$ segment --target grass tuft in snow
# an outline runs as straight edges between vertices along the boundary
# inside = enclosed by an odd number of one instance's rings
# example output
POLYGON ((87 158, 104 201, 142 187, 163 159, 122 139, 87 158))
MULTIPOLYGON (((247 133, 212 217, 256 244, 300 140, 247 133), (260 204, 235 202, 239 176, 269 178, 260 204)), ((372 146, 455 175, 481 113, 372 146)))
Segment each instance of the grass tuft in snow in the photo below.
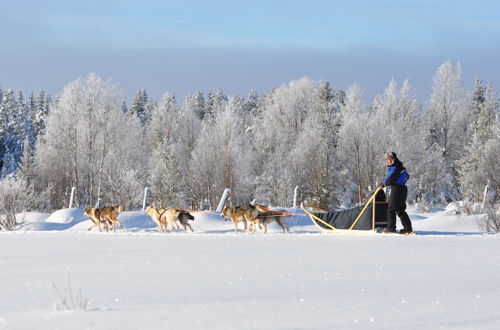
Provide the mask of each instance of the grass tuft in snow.
POLYGON ((62 290, 51 279, 52 286, 56 292, 57 296, 56 300, 54 304, 54 309, 57 311, 86 311, 89 304, 89 300, 85 297, 84 297, 82 289, 80 288, 76 290, 72 288, 71 281, 70 277, 68 277, 68 284, 66 288, 62 290))
POLYGON ((491 206, 486 207, 486 215, 482 216, 483 217, 478 218, 478 224, 480 229, 485 232, 494 232, 499 233, 500 231, 500 207, 498 207, 494 205, 489 205, 491 206))

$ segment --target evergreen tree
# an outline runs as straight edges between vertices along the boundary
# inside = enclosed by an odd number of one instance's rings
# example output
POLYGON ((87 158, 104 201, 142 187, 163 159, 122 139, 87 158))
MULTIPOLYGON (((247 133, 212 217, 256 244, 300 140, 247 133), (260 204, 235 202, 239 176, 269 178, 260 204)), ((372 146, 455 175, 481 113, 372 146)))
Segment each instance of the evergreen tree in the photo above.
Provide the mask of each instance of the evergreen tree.
POLYGON ((3 101, 1 106, 2 108, 1 112, 3 123, 2 134, 3 132, 3 143, 4 147, 2 177, 6 176, 6 175, 15 171, 17 167, 17 164, 20 159, 21 154, 20 152, 21 148, 19 138, 19 130, 18 103, 14 95, 14 91, 10 88, 4 95, 3 101))
POLYGON ((123 101, 121 107, 121 108, 123 112, 123 113, 127 113, 128 111, 128 109, 125 101, 123 101))
POLYGON ((200 120, 203 120, 205 116, 207 113, 207 111, 203 94, 201 91, 197 91, 192 98, 192 107, 195 112, 200 120))
POLYGON ((227 96, 225 95, 221 89, 218 89, 216 93, 212 94, 211 92, 207 94, 207 101, 205 109, 205 113, 203 117, 204 119, 208 116, 215 116, 217 112, 222 111, 224 110, 228 100, 227 96))
POLYGON ((148 133, 149 143, 154 150, 157 144, 163 143, 169 145, 176 142, 177 134, 177 127, 180 115, 180 110, 177 104, 174 94, 166 93, 162 98, 159 105, 152 108, 152 114, 151 112, 152 119, 149 125, 148 133))
POLYGON ((34 106, 32 109, 33 114, 34 136, 36 139, 44 135, 45 131, 46 124, 46 120, 50 110, 50 103, 51 105, 50 96, 42 89, 39 94, 35 97, 34 102, 34 106))
POLYGON ((252 89, 248 95, 247 99, 243 107, 243 110, 248 113, 253 113, 257 111, 259 107, 260 101, 260 99, 255 89, 252 89))
POLYGON ((24 182, 26 186, 33 187, 34 171, 34 158, 30 140, 29 137, 25 137, 23 144, 23 154, 22 161, 17 172, 17 178, 23 182, 24 182))
POLYGON ((151 113, 154 107, 154 103, 148 99, 147 93, 145 89, 139 89, 136 94, 133 100, 128 113, 132 116, 138 118, 144 127, 149 121, 151 117, 151 113))

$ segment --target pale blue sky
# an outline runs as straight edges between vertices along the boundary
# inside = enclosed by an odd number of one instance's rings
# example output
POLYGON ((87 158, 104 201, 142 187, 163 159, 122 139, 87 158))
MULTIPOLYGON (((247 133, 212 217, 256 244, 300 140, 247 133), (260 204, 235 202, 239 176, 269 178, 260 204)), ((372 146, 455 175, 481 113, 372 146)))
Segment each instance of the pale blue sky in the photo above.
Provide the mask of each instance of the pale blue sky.
POLYGON ((262 93, 289 81, 305 76, 315 79, 326 79, 336 88, 346 88, 356 81, 362 86, 368 100, 382 91, 392 77, 399 81, 408 78, 420 99, 425 100, 430 92, 432 76, 438 65, 448 59, 462 62, 466 84, 471 85, 473 75, 478 74, 486 81, 491 81, 498 87, 500 80, 500 1, 475 0, 347 1, 287 1, 283 0, 253 1, 95 1, 16 1, 0 0, 0 85, 4 88, 20 88, 26 93, 43 88, 57 94, 69 81, 92 72, 120 83, 129 97, 139 88, 146 88, 156 100, 166 91, 174 91, 179 97, 199 89, 205 92, 222 88, 228 95, 237 92, 244 95, 253 88, 262 93))

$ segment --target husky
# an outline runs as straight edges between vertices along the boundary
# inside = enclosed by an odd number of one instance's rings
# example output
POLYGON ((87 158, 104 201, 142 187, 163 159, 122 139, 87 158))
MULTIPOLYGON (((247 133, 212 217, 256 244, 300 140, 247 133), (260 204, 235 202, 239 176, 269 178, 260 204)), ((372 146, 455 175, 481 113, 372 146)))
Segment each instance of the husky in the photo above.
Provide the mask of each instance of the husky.
POLYGON ((258 224, 260 229, 264 228, 264 233, 267 233, 267 225, 275 221, 283 230, 283 234, 289 231, 289 227, 284 219, 290 215, 285 215, 279 212, 274 211, 273 212, 269 206, 255 205, 256 206, 246 211, 244 215, 245 219, 252 224, 252 233, 256 232, 255 231, 256 224, 258 224))
POLYGON ((102 232, 101 225, 102 222, 105 231, 108 231, 108 224, 107 220, 101 221, 100 216, 100 210, 91 207, 87 207, 83 215, 88 217, 92 221, 92 225, 86 230, 90 231, 93 227, 98 227, 99 231, 102 232))
POLYGON ((159 233, 160 232, 166 232, 166 222, 164 217, 163 219, 163 216, 167 209, 163 208, 156 208, 151 205, 147 207, 145 211, 152 219, 158 226, 159 233))
POLYGON ((119 206, 113 206, 111 207, 106 207, 101 209, 89 207, 85 209, 84 216, 88 216, 93 223, 87 230, 91 230, 93 227, 97 227, 102 233, 101 224, 102 224, 105 231, 108 231, 108 224, 116 232, 115 223, 119 224, 120 228, 124 228, 118 219, 118 215, 122 212, 122 208, 119 206))
POLYGON ((244 216, 245 211, 252 208, 252 206, 250 205, 244 205, 244 206, 233 208, 225 206, 222 211, 221 214, 225 221, 229 218, 233 221, 235 229, 235 233, 238 233, 238 223, 243 221, 245 233, 247 230, 247 222, 244 216))
POLYGON ((187 231, 187 227, 189 227, 192 233, 194 231, 188 221, 190 220, 194 221, 195 219, 195 217, 188 212, 183 210, 179 210, 180 212, 178 216, 179 223, 180 222, 183 226, 186 233, 187 231))
POLYGON ((177 221, 181 212, 179 210, 172 208, 167 208, 161 217, 161 222, 164 222, 166 225, 166 231, 169 232, 173 230, 174 229, 179 229, 178 224, 177 226, 177 221))
POLYGON ((118 220, 118 216, 122 211, 122 210, 121 206, 113 206, 109 207, 105 207, 100 209, 100 216, 101 220, 103 219, 111 224, 111 228, 115 231, 116 231, 115 223, 116 224, 117 222, 120 227, 121 230, 123 227, 122 223, 118 220))

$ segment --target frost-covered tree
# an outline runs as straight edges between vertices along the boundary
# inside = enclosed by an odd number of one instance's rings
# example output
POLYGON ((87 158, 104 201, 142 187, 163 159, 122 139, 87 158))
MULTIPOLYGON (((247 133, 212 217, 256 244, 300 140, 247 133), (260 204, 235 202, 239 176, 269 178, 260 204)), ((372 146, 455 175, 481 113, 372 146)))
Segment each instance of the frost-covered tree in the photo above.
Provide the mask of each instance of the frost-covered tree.
POLYGON ((157 144, 165 142, 169 144, 175 143, 177 136, 177 128, 179 119, 180 111, 174 95, 170 93, 166 93, 162 98, 158 106, 152 109, 152 119, 148 127, 148 136, 149 146, 154 149, 157 144))
POLYGON ((151 149, 150 158, 150 175, 149 182, 153 196, 153 202, 158 205, 165 206, 185 206, 184 195, 181 190, 184 186, 176 158, 185 156, 177 152, 176 147, 180 140, 179 127, 181 116, 181 112, 177 104, 173 94, 166 93, 163 97, 159 105, 153 110, 151 122, 148 131, 148 144, 151 149))
POLYGON ((150 120, 151 116, 152 105, 148 97, 147 93, 145 89, 139 89, 136 93, 128 112, 132 116, 138 118, 143 126, 147 124, 150 120))
POLYGON ((1 103, 0 113, 2 117, 2 126, 1 130, 3 145, 3 153, 2 162, 3 160, 2 176, 6 176, 8 174, 13 172, 17 169, 17 165, 21 158, 22 154, 22 140, 21 136, 22 128, 22 123, 24 110, 20 110, 24 107, 22 93, 20 93, 17 101, 13 90, 9 89, 4 93, 4 97, 1 103))
POLYGON ((125 113, 129 112, 128 111, 128 108, 126 103, 127 102, 123 101, 121 107, 122 111, 125 113))
POLYGON ((50 96, 45 91, 41 90, 39 94, 35 97, 34 104, 34 108, 32 108, 33 115, 34 133, 35 139, 43 135, 45 131, 47 117, 50 111, 51 104, 51 100, 50 96))
POLYGON ((163 207, 185 207, 186 205, 183 181, 177 164, 176 154, 174 145, 169 145, 165 140, 157 144, 155 149, 153 149, 150 160, 150 172, 149 185, 150 185, 153 197, 153 204, 163 207))
POLYGON ((439 67, 433 79, 433 87, 429 105, 426 110, 425 123, 425 135, 422 162, 429 166, 427 175, 423 175, 420 184, 420 190, 425 190, 420 201, 425 204, 433 204, 455 200, 458 196, 458 186, 456 161, 461 158, 467 138, 469 126, 467 93, 462 84, 462 74, 460 64, 454 65, 448 60, 439 67), (433 172, 436 175, 428 175, 433 172))
POLYGON ((33 191, 21 181, 16 179, 15 175, 11 174, 0 180, 0 231, 14 230, 16 223, 16 214, 26 211, 31 207, 33 207, 32 202, 34 195, 33 191))
MULTIPOLYGON (((106 191, 106 187, 123 181, 123 174, 132 172, 137 176, 136 180, 140 181, 140 175, 144 176, 143 154, 141 130, 137 119, 127 117, 121 109, 122 95, 117 85, 110 81, 104 81, 93 73, 85 79, 79 78, 66 86, 58 102, 48 115, 45 137, 39 142, 35 158, 40 178, 49 185, 53 187, 51 199, 53 208, 65 206, 72 186, 76 186, 78 193, 76 200, 79 206, 94 205, 107 196, 113 196, 114 200, 106 199, 103 203, 116 203, 125 201, 117 196, 122 191, 118 189, 112 193, 106 191)), ((140 196, 141 192, 137 190, 137 195, 140 196)))
POLYGON ((305 124, 305 129, 299 134, 298 141, 293 152, 293 160, 296 171, 299 173, 299 186, 302 198, 306 200, 308 204, 312 204, 321 208, 333 208, 339 206, 337 187, 339 183, 337 180, 339 165, 337 158, 338 134, 340 122, 340 116, 339 111, 343 101, 342 95, 331 89, 328 82, 323 82, 319 92, 319 106, 313 108, 306 119, 305 124))
POLYGON ((23 154, 22 161, 17 171, 17 177, 22 181, 28 186, 32 185, 34 178, 34 157, 29 137, 25 137, 23 145, 23 154))
POLYGON ((232 192, 232 202, 236 204, 249 202, 252 194, 248 181, 250 165, 250 152, 245 144, 245 133, 241 126, 241 121, 238 115, 238 108, 240 104, 231 98, 225 108, 204 119, 200 135, 192 154, 190 165, 190 177, 192 188, 192 199, 194 203, 207 202, 214 208, 225 188, 230 188, 232 192))
POLYGON ((199 104, 194 95, 186 95, 177 122, 177 141, 175 147, 177 165, 185 187, 184 191, 189 199, 189 204, 193 205, 199 201, 192 201, 194 186, 196 184, 192 178, 189 166, 192 154, 200 134, 202 122, 199 115, 199 104))
POLYGON ((181 111, 179 120, 178 125, 178 133, 179 143, 183 146, 181 152, 187 155, 190 155, 194 149, 197 140, 200 133, 201 127, 201 120, 198 111, 199 107, 198 102, 196 98, 190 95, 186 95, 181 111))
POLYGON ((211 92, 207 94, 207 99, 205 107, 205 112, 203 118, 204 119, 208 116, 215 116, 217 112, 223 111, 228 102, 228 98, 220 88, 219 88, 215 94, 211 93, 211 92))
POLYGON ((381 182, 385 175, 382 156, 387 151, 392 151, 396 152, 408 171, 411 175, 411 179, 408 183, 410 187, 409 192, 409 196, 414 196, 420 194, 417 188, 421 170, 420 161, 421 151, 423 146, 422 127, 422 108, 413 94, 408 80, 404 81, 399 90, 396 81, 392 79, 382 95, 376 96, 373 105, 373 119, 377 126, 376 133, 380 135, 380 145, 374 146, 379 156, 377 160, 379 164, 378 177, 378 182, 381 182))
POLYGON ((190 101, 190 106, 195 112, 200 120, 204 120, 203 119, 207 113, 207 111, 203 94, 201 91, 197 91, 194 95, 189 97, 190 101))
POLYGON ((34 113, 28 104, 25 104, 23 95, 21 91, 19 91, 17 99, 18 117, 17 131, 21 147, 19 152, 22 156, 23 147, 23 143, 22 141, 26 138, 28 138, 31 144, 34 145, 36 137, 35 132, 34 119, 34 113))
POLYGON ((294 168, 292 151, 296 148, 299 136, 306 128, 305 123, 309 113, 320 106, 320 92, 321 86, 319 82, 304 78, 275 89, 272 93, 264 99, 261 112, 257 121, 255 135, 256 139, 255 172, 257 176, 256 196, 257 202, 264 203, 271 203, 277 205, 291 205, 295 188, 299 183, 300 173, 294 168))
POLYGON ((498 168, 498 154, 491 154, 496 148, 494 147, 495 141, 498 143, 498 128, 499 122, 500 106, 497 94, 492 84, 484 87, 481 80, 477 78, 475 84, 474 94, 472 103, 473 123, 474 123, 473 132, 469 143, 466 148, 465 152, 459 162, 459 168, 461 191, 462 197, 472 202, 480 202, 483 197, 483 192, 486 185, 490 184, 490 189, 499 189, 498 181, 499 171, 495 171, 491 172, 491 168, 498 168))
POLYGON ((365 105, 362 99, 362 89, 357 85, 353 85, 346 91, 345 104, 341 110, 341 125, 339 133, 339 139, 338 158, 341 165, 341 173, 344 184, 343 203, 349 205, 363 202, 372 192, 376 184, 380 179, 381 156, 380 149, 382 135, 378 132, 379 127, 377 123, 373 118, 373 114, 369 107, 365 105))
POLYGON ((252 114, 258 111, 262 104, 262 99, 257 93, 255 89, 252 89, 249 93, 245 102, 242 109, 246 112, 250 114, 252 114))

